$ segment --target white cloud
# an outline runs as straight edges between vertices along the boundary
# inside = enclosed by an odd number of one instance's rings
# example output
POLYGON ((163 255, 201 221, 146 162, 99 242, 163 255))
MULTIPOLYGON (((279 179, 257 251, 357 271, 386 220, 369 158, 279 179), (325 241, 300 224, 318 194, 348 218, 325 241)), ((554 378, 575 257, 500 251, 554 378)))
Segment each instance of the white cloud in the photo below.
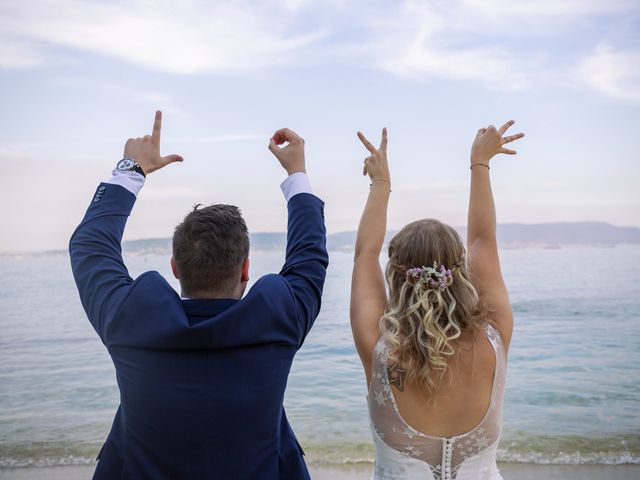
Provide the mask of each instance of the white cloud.
POLYGON ((479 14, 486 18, 502 20, 507 19, 513 19, 517 17, 552 17, 581 16, 623 12, 637 7, 637 3, 632 0, 538 0, 534 1, 528 0, 462 0, 462 5, 472 13, 475 17, 479 14))
POLYGON ((595 89, 608 96, 640 103, 640 50, 616 50, 607 45, 602 44, 577 67, 575 77, 577 81, 595 89))
POLYGON ((452 49, 433 47, 430 43, 430 39, 417 37, 415 42, 407 48, 398 56, 382 63, 382 67, 391 72, 402 76, 417 77, 424 75, 460 80, 475 80, 494 88, 505 87, 511 89, 520 89, 526 87, 528 83, 527 77, 516 64, 509 50, 499 48, 479 49, 474 48, 464 49, 452 49))
POLYGON ((30 43, 20 39, 4 36, 0 36, 0 69, 22 69, 40 66, 44 63, 44 59, 38 48, 30 43))
MULTIPOLYGON (((254 72, 275 67, 305 64, 355 62, 411 79, 439 78, 473 82, 492 88, 522 89, 532 85, 560 85, 573 70, 571 64, 580 63, 579 73, 586 76, 585 84, 607 95, 630 99, 638 98, 632 81, 637 77, 637 54, 602 48, 585 60, 566 58, 570 51, 555 48, 549 38, 569 38, 579 19, 599 15, 619 15, 640 10, 637 0, 478 0, 371 2, 348 2, 344 0, 231 0, 213 2, 204 0, 131 0, 120 2, 97 0, 36 0, 4 2, 0 8, 0 68, 10 69, 35 67, 60 62, 66 53, 59 47, 117 58, 146 69, 177 74, 254 72)), ((121 89, 120 94, 136 101, 166 105, 166 111, 180 112, 163 93, 140 93, 121 89)), ((579 24, 587 30, 592 23, 579 24)))
POLYGON ((93 0, 43 0, 35 2, 6 2, 0 10, 0 30, 8 37, 15 39, 29 39, 31 56, 21 55, 29 60, 22 63, 15 60, 26 47, 23 41, 5 55, 4 65, 8 68, 30 66, 44 61, 45 53, 38 50, 38 42, 47 42, 61 46, 114 57, 153 70, 181 74, 212 72, 224 73, 250 70, 290 63, 294 52, 322 37, 320 32, 288 33, 291 19, 267 2, 251 5, 247 2, 208 2, 201 0, 162 1, 138 0, 122 3, 93 0))
POLYGON ((292 11, 297 11, 307 6, 308 6, 311 1, 312 0, 281 0, 281 3, 283 6, 285 8, 292 11))
POLYGON ((375 19, 369 22, 370 37, 375 39, 368 50, 375 54, 377 66, 397 75, 414 78, 435 77, 462 80, 474 80, 495 88, 503 87, 517 89, 525 87, 528 82, 525 68, 517 62, 514 54, 502 45, 487 45, 481 38, 480 32, 476 32, 479 38, 474 38, 475 33, 461 30, 468 30, 468 25, 459 24, 456 28, 454 18, 461 18, 460 5, 437 9, 425 2, 407 1, 401 8, 384 20, 375 19), (462 40, 466 44, 474 47, 461 46, 462 40))
MULTIPOLYGON (((415 79, 439 78, 472 81, 491 88, 522 89, 534 85, 562 85, 572 68, 565 65, 573 63, 564 58, 561 65, 557 54, 566 55, 567 51, 551 48, 544 38, 555 38, 559 35, 571 36, 572 29, 589 28, 586 23, 576 28, 576 22, 582 18, 598 15, 618 15, 638 10, 639 4, 631 0, 610 1, 606 0, 467 0, 444 2, 429 2, 414 0, 407 0, 381 18, 378 11, 364 22, 368 40, 361 47, 360 55, 369 56, 377 67, 399 76, 415 79)), ((582 63, 581 71, 588 73, 589 85, 606 94, 629 99, 636 99, 638 81, 636 52, 616 52, 600 49, 595 55, 582 63)))

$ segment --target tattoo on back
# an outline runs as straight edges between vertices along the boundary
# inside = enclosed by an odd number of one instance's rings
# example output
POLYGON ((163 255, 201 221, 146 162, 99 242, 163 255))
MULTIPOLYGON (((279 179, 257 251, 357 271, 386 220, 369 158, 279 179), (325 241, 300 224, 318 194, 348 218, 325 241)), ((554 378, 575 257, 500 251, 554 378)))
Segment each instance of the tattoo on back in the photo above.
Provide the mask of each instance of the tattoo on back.
POLYGON ((400 363, 396 363, 391 366, 387 366, 387 373, 389 381, 391 385, 396 387, 401 393, 404 389, 404 384, 405 370, 401 368, 400 363))

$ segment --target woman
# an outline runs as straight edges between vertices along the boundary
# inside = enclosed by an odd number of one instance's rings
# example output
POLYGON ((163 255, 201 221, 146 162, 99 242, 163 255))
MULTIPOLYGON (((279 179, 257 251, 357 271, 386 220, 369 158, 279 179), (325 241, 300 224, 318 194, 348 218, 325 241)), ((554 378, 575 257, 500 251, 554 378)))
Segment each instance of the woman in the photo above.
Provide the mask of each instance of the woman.
MULTIPOLYGON (((501 479, 494 459, 501 431, 502 409, 507 353, 512 331, 512 311, 500 268, 496 238, 496 219, 490 181, 490 159, 498 153, 516 154, 503 146, 525 135, 503 136, 514 121, 509 121, 499 129, 492 126, 478 130, 471 151, 471 181, 466 252, 459 236, 453 228, 433 219, 418 220, 404 227, 390 242, 386 269, 387 295, 379 258, 386 230, 387 207, 391 186, 387 157, 387 131, 383 129, 380 147, 376 149, 359 131, 358 136, 371 155, 365 159, 363 174, 371 176, 371 188, 357 233, 351 297, 351 322, 354 340, 367 377, 369 411, 376 451, 375 479, 501 479)), ((430 204, 427 196, 419 205, 430 204)))

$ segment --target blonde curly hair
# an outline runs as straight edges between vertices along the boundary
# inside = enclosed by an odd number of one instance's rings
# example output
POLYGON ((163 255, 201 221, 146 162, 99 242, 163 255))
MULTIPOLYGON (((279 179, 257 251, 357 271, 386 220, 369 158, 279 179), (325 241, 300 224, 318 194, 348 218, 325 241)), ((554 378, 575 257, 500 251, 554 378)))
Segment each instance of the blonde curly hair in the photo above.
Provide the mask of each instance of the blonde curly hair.
POLYGON ((389 289, 389 305, 380 321, 380 330, 388 346, 388 361, 392 364, 401 364, 406 373, 406 380, 417 386, 431 399, 449 371, 448 359, 456 353, 455 342, 463 332, 481 328, 486 324, 486 311, 469 279, 465 248, 459 235, 453 228, 435 219, 422 219, 409 224, 393 237, 389 245, 386 278, 389 289), (452 271, 447 280, 445 289, 438 285, 431 288, 415 281, 406 271, 413 268, 432 265, 435 263, 452 271))

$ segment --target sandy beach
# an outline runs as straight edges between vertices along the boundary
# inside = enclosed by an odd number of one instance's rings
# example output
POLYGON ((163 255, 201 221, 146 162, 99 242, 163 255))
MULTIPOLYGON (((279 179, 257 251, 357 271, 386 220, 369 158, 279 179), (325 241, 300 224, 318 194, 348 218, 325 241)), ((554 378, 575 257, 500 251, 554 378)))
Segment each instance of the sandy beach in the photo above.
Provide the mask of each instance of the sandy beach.
MULTIPOLYGON (((640 478, 640 465, 551 465, 529 464, 510 464, 500 463, 499 468, 505 480, 603 480, 635 480, 640 478)), ((65 466, 34 468, 14 468, 0 469, 0 480, 82 480, 91 478, 95 467, 94 465, 65 466)), ((315 480, 370 480, 372 472, 372 464, 367 464, 344 466, 318 466, 310 465, 311 478, 315 480)))

